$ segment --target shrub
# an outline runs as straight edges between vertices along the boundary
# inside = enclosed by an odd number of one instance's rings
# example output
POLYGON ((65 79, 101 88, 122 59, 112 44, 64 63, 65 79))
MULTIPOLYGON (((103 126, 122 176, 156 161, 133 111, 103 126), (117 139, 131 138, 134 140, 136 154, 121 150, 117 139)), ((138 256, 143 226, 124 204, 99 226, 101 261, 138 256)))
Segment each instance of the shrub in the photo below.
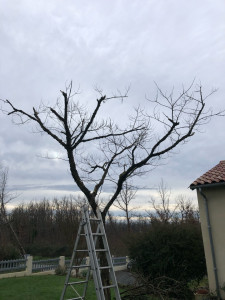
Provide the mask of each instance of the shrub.
POLYGON ((174 223, 163 223, 155 221, 150 227, 149 231, 145 234, 138 236, 137 235, 131 240, 137 242, 130 244, 129 250, 131 258, 136 260, 136 266, 139 272, 146 276, 153 278, 163 276, 180 281, 188 282, 194 279, 200 280, 206 273, 206 268, 204 252, 200 224, 174 223))
POLYGON ((65 267, 58 266, 55 270, 55 274, 61 276, 62 276, 66 275, 67 271, 67 268, 65 267))
POLYGON ((6 245, 0 246, 0 260, 7 260, 16 259, 20 258, 20 253, 18 249, 14 246, 12 244, 8 244, 6 245))
POLYGON ((49 257, 57 257, 62 255, 67 256, 71 256, 72 250, 65 246, 58 247, 53 245, 40 245, 34 244, 27 247, 26 248, 27 253, 29 253, 34 256, 49 257))

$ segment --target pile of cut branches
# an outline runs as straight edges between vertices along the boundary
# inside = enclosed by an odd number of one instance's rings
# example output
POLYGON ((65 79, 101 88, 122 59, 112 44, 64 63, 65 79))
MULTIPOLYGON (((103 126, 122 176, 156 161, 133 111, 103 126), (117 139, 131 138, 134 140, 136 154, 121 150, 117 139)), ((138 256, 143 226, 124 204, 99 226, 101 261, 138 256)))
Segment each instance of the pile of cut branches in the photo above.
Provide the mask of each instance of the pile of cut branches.
POLYGON ((121 293, 121 298, 124 300, 133 300, 131 299, 140 300, 145 300, 150 295, 157 297, 162 300, 171 299, 192 299, 193 295, 192 291, 188 288, 187 283, 178 281, 171 278, 165 277, 167 276, 163 276, 156 278, 152 278, 150 277, 146 278, 138 274, 138 278, 139 284, 121 293))

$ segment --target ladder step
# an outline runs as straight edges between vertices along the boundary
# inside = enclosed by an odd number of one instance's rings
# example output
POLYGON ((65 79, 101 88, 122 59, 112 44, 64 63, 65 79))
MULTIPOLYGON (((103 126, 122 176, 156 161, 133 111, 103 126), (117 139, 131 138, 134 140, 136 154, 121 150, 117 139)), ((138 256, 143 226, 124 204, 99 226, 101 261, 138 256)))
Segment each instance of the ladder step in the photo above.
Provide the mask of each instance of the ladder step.
POLYGON ((103 286, 103 289, 107 289, 116 287, 116 285, 111 285, 107 286, 103 286))
POLYGON ((92 266, 88 265, 75 265, 71 267, 74 269, 79 268, 89 268, 92 266))
POLYGON ((84 297, 78 297, 76 298, 71 298, 66 300, 73 300, 84 299, 84 297))
POLYGON ((96 236, 104 236, 104 234, 102 233, 94 233, 91 235, 96 236))
POLYGON ((105 249, 95 249, 96 252, 107 252, 109 250, 105 249))
POLYGON ((77 281, 75 282, 68 282, 67 285, 73 285, 86 283, 89 281, 77 281))
POLYGON ((93 218, 89 218, 90 221, 95 221, 100 222, 101 220, 102 219, 93 218))
POLYGON ((112 267, 110 266, 105 266, 103 267, 99 267, 100 270, 107 269, 112 269, 112 267))
POLYGON ((84 297, 78 297, 76 298, 71 298, 66 300, 73 300, 84 299, 84 297))

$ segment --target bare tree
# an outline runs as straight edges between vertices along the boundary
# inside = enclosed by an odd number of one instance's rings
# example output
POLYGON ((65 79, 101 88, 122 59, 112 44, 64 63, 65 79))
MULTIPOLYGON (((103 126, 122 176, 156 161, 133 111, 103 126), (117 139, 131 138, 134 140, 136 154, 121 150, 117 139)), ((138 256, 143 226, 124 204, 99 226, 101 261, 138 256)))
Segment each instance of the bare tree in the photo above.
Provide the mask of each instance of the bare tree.
POLYGON ((9 169, 0 166, 0 225, 7 225, 9 228, 15 240, 19 250, 22 257, 24 257, 25 253, 25 251, 13 227, 11 223, 8 219, 7 216, 6 205, 16 197, 17 196, 12 194, 7 191, 8 170, 9 169))
POLYGON ((153 210, 146 210, 147 214, 151 221, 157 220, 164 223, 172 222, 185 223, 199 223, 199 212, 198 208, 194 206, 190 199, 188 199, 183 195, 178 195, 173 205, 171 199, 171 190, 167 188, 166 184, 164 182, 162 178, 158 188, 158 195, 159 197, 158 202, 153 196, 149 202, 153 210))
POLYGON ((72 83, 61 93, 62 97, 52 106, 42 104, 37 108, 33 107, 33 112, 27 112, 17 107, 9 100, 3 100, 2 110, 11 116, 18 117, 14 121, 18 124, 24 124, 31 121, 38 125, 40 131, 46 133, 60 145, 65 150, 70 168, 71 174, 76 184, 86 197, 95 213, 97 206, 96 201, 105 183, 110 181, 114 186, 114 192, 102 211, 103 221, 109 209, 119 195, 126 180, 136 175, 141 175, 151 167, 156 165, 179 145, 185 143, 203 125, 213 116, 219 116, 224 115, 224 111, 213 113, 212 109, 207 109, 206 102, 209 95, 204 97, 201 86, 184 88, 176 97, 173 91, 169 94, 165 93, 158 87, 158 92, 155 100, 147 99, 155 108, 149 113, 139 107, 134 110, 134 115, 130 117, 128 125, 122 129, 110 119, 99 119, 99 112, 102 106, 110 101, 127 98, 127 93, 108 97, 98 90, 99 95, 95 107, 90 113, 85 106, 73 100, 79 92, 72 93, 72 83), (88 188, 91 181, 93 185, 93 189, 88 188), (161 125, 155 132, 156 125, 161 125))
POLYGON ((96 200, 105 182, 109 181, 115 185, 115 190, 102 212, 103 220, 107 212, 120 193, 124 182, 129 178, 147 171, 146 166, 153 166, 172 151, 175 147, 185 142, 203 125, 213 116, 224 116, 224 111, 213 113, 212 109, 206 109, 206 101, 209 95, 203 97, 202 86, 197 86, 193 92, 192 86, 183 90, 176 98, 172 92, 167 96, 159 87, 157 97, 149 102, 156 104, 151 114, 140 108, 135 109, 135 115, 129 118, 129 123, 125 128, 121 128, 110 119, 99 120, 97 117, 101 107, 107 102, 127 97, 127 92, 123 95, 108 97, 98 90, 100 96, 93 111, 89 113, 86 107, 73 100, 78 93, 72 93, 72 82, 65 91, 61 91, 62 99, 57 100, 55 106, 49 106, 42 104, 37 109, 33 107, 33 112, 29 113, 17 107, 9 100, 2 100, 7 108, 1 110, 18 118, 13 120, 18 124, 24 124, 31 121, 37 124, 41 132, 46 133, 64 148, 66 153, 72 177, 77 185, 86 197, 94 212, 96 211, 96 200), (158 133, 154 131, 154 122, 161 124, 163 130, 158 133), (87 187, 91 180, 94 185, 92 191, 87 187), (95 151, 95 155, 90 154, 95 151))
POLYGON ((199 215, 199 210, 198 208, 194 206, 190 199, 188 199, 183 195, 179 195, 177 198, 177 206, 179 217, 181 221, 186 223, 189 222, 193 223, 197 222, 198 223, 200 218, 199 215))
POLYGON ((8 175, 8 169, 0 166, 0 215, 2 224, 5 220, 7 215, 6 210, 6 205, 11 201, 11 197, 8 197, 8 193, 6 190, 7 181, 8 175))
POLYGON ((154 211, 146 211, 151 220, 158 220, 164 223, 166 223, 170 221, 174 218, 176 214, 176 210, 178 206, 177 204, 172 209, 171 204, 171 192, 167 187, 162 178, 161 181, 158 187, 158 189, 159 201, 156 201, 154 197, 151 197, 150 203, 154 211))
POLYGON ((126 181, 124 184, 119 196, 114 203, 114 206, 118 208, 124 212, 126 220, 128 232, 130 232, 131 229, 130 226, 131 219, 137 215, 133 212, 138 208, 136 207, 131 208, 130 205, 132 200, 136 198, 135 197, 137 190, 134 190, 133 186, 126 181))

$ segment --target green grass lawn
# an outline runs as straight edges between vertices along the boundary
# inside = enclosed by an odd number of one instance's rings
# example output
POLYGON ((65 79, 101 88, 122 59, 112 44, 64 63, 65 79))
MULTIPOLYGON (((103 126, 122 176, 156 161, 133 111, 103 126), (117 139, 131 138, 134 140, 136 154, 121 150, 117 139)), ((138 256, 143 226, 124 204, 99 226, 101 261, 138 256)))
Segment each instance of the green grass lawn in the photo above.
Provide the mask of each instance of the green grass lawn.
MULTIPOLYGON (((0 299, 3 300, 59 300, 64 285, 65 277, 66 276, 47 275, 43 276, 35 276, 15 278, 0 279, 0 299)), ((88 285, 87 298, 89 300, 96 300, 95 291, 93 281, 90 281, 88 285)), ((71 293, 67 293, 66 296, 67 298, 72 297, 76 297, 69 286, 67 290, 71 293)), ((79 290, 82 291, 82 289, 79 290)))
MULTIPOLYGON (((65 280, 65 276, 48 275, 42 276, 31 276, 15 278, 0 279, 0 300, 59 300, 61 295, 65 280)), ((88 285, 86 299, 91 300, 96 300, 95 289, 93 281, 91 280, 88 285)), ((71 287, 67 287, 66 299, 70 298, 75 297, 75 293, 72 291, 71 287)), ((159 298, 149 296, 149 300, 155 300, 159 298)), ((78 288, 79 286, 79 290, 82 294, 82 286, 77 285, 78 288)), ((72 282, 77 279, 71 278, 72 282)), ((111 299, 114 299, 113 294, 111 299)))

